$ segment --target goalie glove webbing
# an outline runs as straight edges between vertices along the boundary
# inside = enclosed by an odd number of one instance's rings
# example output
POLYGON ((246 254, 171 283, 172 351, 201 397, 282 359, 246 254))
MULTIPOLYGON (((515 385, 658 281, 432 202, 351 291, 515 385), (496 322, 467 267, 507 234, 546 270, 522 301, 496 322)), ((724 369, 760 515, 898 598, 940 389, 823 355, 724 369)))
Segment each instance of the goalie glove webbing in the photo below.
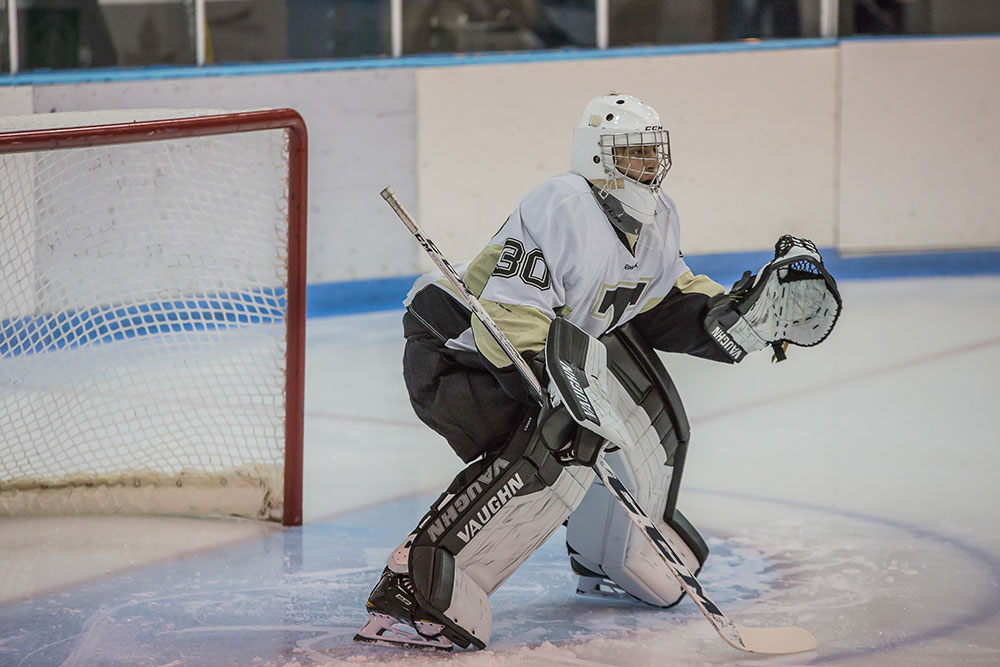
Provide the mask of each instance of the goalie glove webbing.
POLYGON ((740 362, 747 353, 772 346, 779 361, 784 358, 784 345, 813 346, 823 341, 831 332, 840 314, 842 302, 835 280, 824 267, 821 256, 812 242, 786 235, 776 242, 774 259, 763 267, 755 277, 746 272, 729 293, 711 299, 705 322, 706 330, 735 362, 740 362))

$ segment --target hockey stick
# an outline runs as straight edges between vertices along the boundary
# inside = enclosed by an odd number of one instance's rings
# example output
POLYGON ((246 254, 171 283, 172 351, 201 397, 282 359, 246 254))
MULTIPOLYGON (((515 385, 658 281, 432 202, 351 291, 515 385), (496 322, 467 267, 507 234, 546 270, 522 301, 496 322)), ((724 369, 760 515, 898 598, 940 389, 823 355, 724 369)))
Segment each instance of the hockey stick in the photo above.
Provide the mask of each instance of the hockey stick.
MULTIPOLYGON (((741 626, 728 618, 708 596, 701 585, 680 559, 676 553, 601 455, 594 465, 595 471, 632 521, 658 553, 670 572, 699 608, 723 640, 736 649, 755 653, 778 654, 794 653, 813 650, 817 645, 815 638, 806 630, 795 626, 762 628, 741 626)), ((545 405, 548 399, 539 381, 521 355, 463 282, 454 269, 399 201, 391 187, 387 187, 380 193, 421 245, 430 258, 455 288, 464 304, 471 309, 509 357, 539 403, 545 405)))

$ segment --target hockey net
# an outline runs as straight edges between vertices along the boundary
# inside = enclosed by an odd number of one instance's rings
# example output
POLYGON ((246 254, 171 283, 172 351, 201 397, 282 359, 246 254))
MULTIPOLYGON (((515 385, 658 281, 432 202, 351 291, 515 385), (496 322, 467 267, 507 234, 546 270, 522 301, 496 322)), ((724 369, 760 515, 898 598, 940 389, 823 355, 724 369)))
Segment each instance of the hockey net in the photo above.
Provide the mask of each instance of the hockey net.
POLYGON ((306 140, 303 120, 291 109, 244 112, 146 110, 49 114, 0 119, 0 515, 96 513, 231 515, 301 524, 302 411, 304 339, 306 140))

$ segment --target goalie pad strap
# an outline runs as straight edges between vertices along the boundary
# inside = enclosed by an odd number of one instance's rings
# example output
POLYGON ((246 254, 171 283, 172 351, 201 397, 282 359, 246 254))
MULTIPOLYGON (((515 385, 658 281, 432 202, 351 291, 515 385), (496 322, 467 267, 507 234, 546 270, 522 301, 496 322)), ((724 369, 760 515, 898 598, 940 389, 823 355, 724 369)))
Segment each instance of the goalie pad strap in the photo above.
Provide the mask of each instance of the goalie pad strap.
POLYGON ((573 439, 577 426, 563 410, 538 410, 528 408, 521 422, 499 454, 475 462, 459 474, 419 524, 410 541, 408 569, 419 605, 446 627, 445 635, 463 647, 472 644, 482 649, 489 640, 491 622, 488 598, 565 520, 578 505, 596 475, 590 468, 563 466, 553 453, 573 439))

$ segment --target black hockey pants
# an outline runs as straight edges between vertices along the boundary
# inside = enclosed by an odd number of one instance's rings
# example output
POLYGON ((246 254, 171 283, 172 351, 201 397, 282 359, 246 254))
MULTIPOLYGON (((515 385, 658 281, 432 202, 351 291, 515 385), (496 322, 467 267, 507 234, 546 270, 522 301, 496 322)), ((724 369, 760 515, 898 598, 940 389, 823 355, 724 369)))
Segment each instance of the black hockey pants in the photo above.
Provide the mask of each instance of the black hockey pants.
POLYGON ((449 349, 407 310, 403 319, 406 340, 403 358, 403 376, 414 411, 423 422, 446 439, 458 456, 467 464, 486 453, 499 451, 505 444, 512 429, 516 427, 525 409, 525 405, 513 399, 504 392, 495 377, 486 369, 479 354, 449 349))

